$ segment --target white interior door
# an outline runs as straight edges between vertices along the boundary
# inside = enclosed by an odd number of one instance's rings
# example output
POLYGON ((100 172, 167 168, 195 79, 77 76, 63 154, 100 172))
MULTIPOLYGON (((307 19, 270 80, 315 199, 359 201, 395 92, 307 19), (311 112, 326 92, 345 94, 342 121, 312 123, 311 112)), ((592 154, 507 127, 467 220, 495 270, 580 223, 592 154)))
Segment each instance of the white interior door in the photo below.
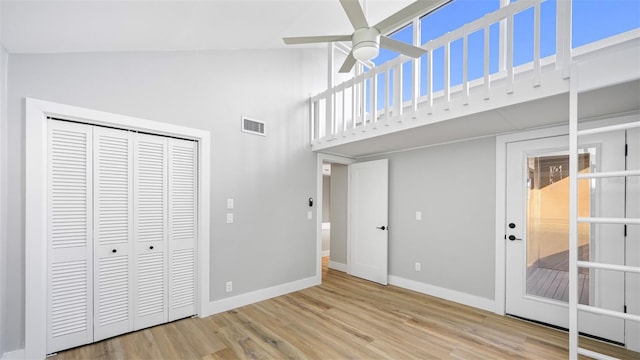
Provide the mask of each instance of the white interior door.
MULTIPOLYGON (((511 143, 507 145, 507 197, 505 227, 506 255, 506 313, 566 328, 568 327, 568 207, 569 203, 568 180, 568 138, 564 136, 511 143)), ((579 180, 579 216, 624 217, 625 191, 623 178, 579 180)), ((580 224, 579 229, 579 251, 581 259, 616 264, 624 264, 624 232, 620 225, 596 225, 580 224)), ((624 307, 624 275, 618 272, 582 269, 579 274, 580 281, 579 302, 612 310, 622 311, 624 307)), ((624 132, 582 138, 579 160, 580 172, 624 170, 624 132)), ((587 313, 579 313, 579 328, 581 332, 624 344, 624 320, 587 313)))
POLYGON ((349 182, 348 186, 349 198, 350 234, 348 251, 349 255, 349 261, 348 266, 349 274, 386 285, 388 276, 388 159, 365 162, 349 165, 349 182))

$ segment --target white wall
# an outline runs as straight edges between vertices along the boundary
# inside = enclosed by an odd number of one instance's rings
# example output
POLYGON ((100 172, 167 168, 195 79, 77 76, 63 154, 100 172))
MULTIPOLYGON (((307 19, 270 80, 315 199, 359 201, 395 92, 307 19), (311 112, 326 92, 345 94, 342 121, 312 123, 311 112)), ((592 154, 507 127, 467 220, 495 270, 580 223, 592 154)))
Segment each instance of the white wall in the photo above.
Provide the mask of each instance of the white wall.
POLYGON ((330 224, 330 184, 330 175, 322 175, 322 184, 323 188, 322 197, 322 221, 323 225, 322 232, 322 252, 325 257, 330 251, 330 228, 326 228, 325 224, 330 224))
POLYGON ((18 154, 8 159, 8 205, 11 210, 8 216, 7 323, 13 325, 5 337, 8 351, 24 347, 24 112, 24 98, 28 97, 209 130, 212 136, 211 197, 211 301, 246 293, 314 276, 316 259, 315 222, 307 220, 307 199, 315 195, 316 157, 308 148, 308 95, 322 90, 326 80, 326 56, 323 50, 226 51, 28 55, 11 55, 8 76, 8 149, 10 154, 18 154), (266 122, 268 136, 264 137, 240 132, 240 120, 242 115, 266 122), (226 198, 235 198, 235 224, 226 224, 226 198), (225 281, 233 281, 233 293, 225 293, 225 281))
MULTIPOLYGON (((0 40, 0 357, 1 359, 5 352, 6 346, 5 342, 7 335, 5 298, 7 293, 6 285, 7 267, 6 269, 7 253, 6 249, 7 239, 7 235, 6 231, 7 225, 7 197, 7 167, 7 163, 6 159, 7 155, 7 122, 6 99, 6 90, 7 53, 0 40)), ((2 4, 0 1, 0 19, 2 19, 2 4)), ((1 33, 2 25, 0 20, 0 38, 1 40, 1 33)))
POLYGON ((361 159, 370 160, 381 158, 389 158, 389 275, 490 300, 494 299, 495 219, 495 138, 485 138, 361 159), (415 272, 414 266, 416 262, 421 262, 421 272, 415 272), (422 221, 416 221, 416 211, 422 211, 422 221))
POLYGON ((0 42, 0 358, 5 351, 5 342, 7 330, 6 313, 7 310, 5 302, 7 291, 6 285, 7 275, 7 270, 6 266, 7 258, 7 179, 8 174, 7 167, 7 122, 6 99, 6 87, 7 53, 0 42))
POLYGON ((322 223, 330 223, 330 194, 331 190, 330 175, 323 175, 323 194, 322 207, 323 205, 322 212, 322 223))

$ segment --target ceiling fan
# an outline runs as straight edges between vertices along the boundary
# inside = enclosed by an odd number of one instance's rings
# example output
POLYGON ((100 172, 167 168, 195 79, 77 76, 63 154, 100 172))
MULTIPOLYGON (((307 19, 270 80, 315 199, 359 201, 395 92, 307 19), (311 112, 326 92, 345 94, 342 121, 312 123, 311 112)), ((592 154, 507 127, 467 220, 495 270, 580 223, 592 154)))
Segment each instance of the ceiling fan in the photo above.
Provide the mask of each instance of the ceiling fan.
POLYGON ((283 38, 286 45, 328 42, 352 41, 352 49, 338 72, 344 73, 350 72, 357 60, 366 61, 373 59, 378 55, 380 46, 417 59, 426 52, 424 49, 396 40, 384 35, 417 16, 425 15, 439 8, 452 0, 418 0, 381 21, 377 25, 370 26, 365 16, 359 0, 339 0, 355 31, 350 35, 305 36, 301 37, 287 37, 283 38))

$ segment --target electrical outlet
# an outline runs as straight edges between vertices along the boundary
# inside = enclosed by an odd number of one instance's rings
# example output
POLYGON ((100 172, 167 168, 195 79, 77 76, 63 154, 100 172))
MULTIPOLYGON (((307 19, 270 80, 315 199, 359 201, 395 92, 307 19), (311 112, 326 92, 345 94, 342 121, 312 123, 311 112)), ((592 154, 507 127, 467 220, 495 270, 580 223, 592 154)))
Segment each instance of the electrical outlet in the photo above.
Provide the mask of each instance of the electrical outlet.
POLYGON ((234 209, 234 200, 233 198, 229 198, 228 200, 227 198, 227 209, 234 209))
POLYGON ((308 211, 307 215, 307 219, 310 220, 314 219, 313 218, 313 214, 312 211, 308 211))
POLYGON ((233 288, 233 286, 232 281, 228 281, 227 283, 226 281, 226 292, 232 292, 233 288))
POLYGON ((230 224, 234 222, 234 214, 232 213, 227 213, 226 216, 226 221, 229 225, 230 224))
POLYGON ((416 262, 415 265, 415 271, 419 272, 420 270, 421 272, 421 264, 420 262, 416 262))
POLYGON ((416 211, 416 220, 418 221, 422 220, 422 212, 420 211, 416 211))

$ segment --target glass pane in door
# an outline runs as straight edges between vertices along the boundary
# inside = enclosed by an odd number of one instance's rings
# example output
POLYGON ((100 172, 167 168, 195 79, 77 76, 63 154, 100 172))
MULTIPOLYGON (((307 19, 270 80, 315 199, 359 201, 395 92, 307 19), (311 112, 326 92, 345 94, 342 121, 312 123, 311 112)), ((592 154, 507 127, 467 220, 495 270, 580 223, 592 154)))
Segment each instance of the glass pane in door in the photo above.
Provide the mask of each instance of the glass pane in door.
MULTIPOLYGON (((527 294, 559 301, 568 302, 569 290, 569 176, 569 153, 556 153, 540 156, 531 156, 527 158, 527 231, 526 235, 527 249, 527 294)), ((578 217, 590 217, 591 192, 589 180, 580 180, 578 184, 579 202, 578 217)), ((578 225, 579 257, 582 260, 589 260, 590 225, 582 222, 578 225)), ((589 269, 579 269, 579 301, 583 304, 589 304, 589 269)), ((590 153, 579 154, 579 172, 590 172, 590 153)))

